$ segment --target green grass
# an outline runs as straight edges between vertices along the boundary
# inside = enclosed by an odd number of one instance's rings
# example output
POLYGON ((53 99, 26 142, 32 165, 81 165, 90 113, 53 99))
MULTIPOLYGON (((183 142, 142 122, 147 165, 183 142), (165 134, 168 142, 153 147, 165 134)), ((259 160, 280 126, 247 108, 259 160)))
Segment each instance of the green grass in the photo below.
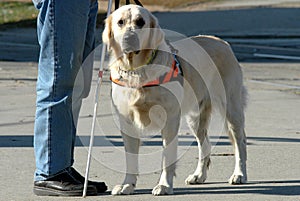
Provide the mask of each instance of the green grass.
POLYGON ((35 26, 36 22, 36 18, 38 14, 38 12, 35 8, 31 2, 20 2, 8 1, 10 2, 3 1, 5 2, 0 2, 0 29, 5 28, 23 26, 35 26))
MULTIPOLYGON (((20 2, 7 0, 8 1, 0 2, 0 30, 3 30, 11 28, 35 28, 36 26, 36 21, 38 14, 39 11, 35 8, 31 0, 25 1, 20 2)), ((105 17, 104 13, 100 13, 99 12, 97 22, 98 20, 98 27, 103 25, 102 24, 105 17)))

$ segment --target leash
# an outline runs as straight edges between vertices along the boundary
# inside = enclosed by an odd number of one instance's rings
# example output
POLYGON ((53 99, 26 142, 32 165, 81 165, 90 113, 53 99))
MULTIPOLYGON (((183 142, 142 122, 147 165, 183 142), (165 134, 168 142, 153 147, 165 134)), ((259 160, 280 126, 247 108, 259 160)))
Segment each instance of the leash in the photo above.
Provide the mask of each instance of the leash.
MULTIPOLYGON (((120 0, 115 0, 115 10, 119 8, 120 2, 120 0)), ((140 6, 143 7, 142 3, 138 0, 134 0, 135 4, 140 6)), ((130 4, 130 0, 126 0, 126 5, 129 5, 130 4)))

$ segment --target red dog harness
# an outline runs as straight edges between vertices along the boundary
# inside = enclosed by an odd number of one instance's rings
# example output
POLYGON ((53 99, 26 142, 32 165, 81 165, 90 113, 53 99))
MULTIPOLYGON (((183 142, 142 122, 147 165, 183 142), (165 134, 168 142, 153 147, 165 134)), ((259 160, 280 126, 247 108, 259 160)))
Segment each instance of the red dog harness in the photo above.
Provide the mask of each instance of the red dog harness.
MULTIPOLYGON (((169 71, 162 75, 156 79, 152 81, 146 83, 139 87, 131 87, 133 88, 150 87, 157 86, 170 82, 174 81, 178 81, 182 86, 183 82, 183 72, 181 68, 180 64, 175 54, 173 54, 173 60, 172 65, 169 71)), ((110 80, 114 83, 121 86, 125 87, 129 87, 128 86, 126 82, 123 77, 121 77, 118 79, 112 79, 112 77, 110 77, 110 80)))

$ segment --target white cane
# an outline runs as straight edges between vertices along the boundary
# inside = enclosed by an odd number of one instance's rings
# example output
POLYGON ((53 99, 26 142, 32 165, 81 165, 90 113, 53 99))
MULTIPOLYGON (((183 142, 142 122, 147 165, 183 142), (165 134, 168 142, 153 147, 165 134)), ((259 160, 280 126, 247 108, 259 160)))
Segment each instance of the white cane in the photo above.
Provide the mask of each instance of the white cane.
MULTIPOLYGON (((97 84, 95 94, 95 99, 92 124, 90 139, 90 143, 89 146, 87 162, 85 176, 84 188, 83 193, 83 197, 86 197, 88 183, 89 171, 90 167, 92 150, 94 142, 94 135, 95 127, 97 112, 101 84, 102 84, 103 70, 104 63, 106 51, 106 46, 104 43, 102 46, 101 58, 100 65, 99 69, 98 74, 97 84)), ((109 0, 107 11, 107 18, 110 14, 112 5, 112 0, 109 0)))

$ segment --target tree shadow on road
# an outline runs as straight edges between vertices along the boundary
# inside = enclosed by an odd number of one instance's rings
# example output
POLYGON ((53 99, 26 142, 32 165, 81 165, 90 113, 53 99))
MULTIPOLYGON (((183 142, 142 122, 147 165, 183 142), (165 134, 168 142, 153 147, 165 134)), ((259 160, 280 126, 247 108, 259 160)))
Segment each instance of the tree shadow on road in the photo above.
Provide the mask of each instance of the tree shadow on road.
MULTIPOLYGON (((0 147, 33 147, 33 135, 2 135, 0 138, 0 147)), ((95 136, 94 143, 94 147, 124 146, 121 135, 106 135, 102 136, 95 136)), ((255 141, 274 142, 300 143, 300 139, 291 138, 271 137, 246 137, 254 142, 248 143, 248 146, 255 145, 255 141)), ((179 146, 197 146, 194 136, 179 136, 179 146), (188 140, 185 139, 188 138, 188 140)), ((227 136, 220 136, 216 137, 212 136, 212 143, 218 146, 230 146, 230 142, 227 136)), ((78 147, 85 147, 89 146, 90 136, 77 136, 75 146, 78 147)), ((157 136, 152 139, 144 142, 142 146, 163 146, 159 136, 157 136)), ((22 122, 25 123, 34 123, 30 121, 31 122, 22 122)), ((5 124, 6 126, 10 126, 10 124, 5 124)))
MULTIPOLYGON (((300 180, 287 180, 285 181, 253 181, 243 185, 230 185, 224 182, 217 182, 207 183, 200 185, 195 185, 189 186, 185 188, 174 188, 174 196, 179 195, 189 195, 193 194, 206 195, 212 194, 217 195, 228 195, 232 194, 236 195, 247 194, 260 194, 267 195, 290 196, 300 196, 300 180)), ((151 194, 152 189, 137 189, 134 194, 151 194)))

